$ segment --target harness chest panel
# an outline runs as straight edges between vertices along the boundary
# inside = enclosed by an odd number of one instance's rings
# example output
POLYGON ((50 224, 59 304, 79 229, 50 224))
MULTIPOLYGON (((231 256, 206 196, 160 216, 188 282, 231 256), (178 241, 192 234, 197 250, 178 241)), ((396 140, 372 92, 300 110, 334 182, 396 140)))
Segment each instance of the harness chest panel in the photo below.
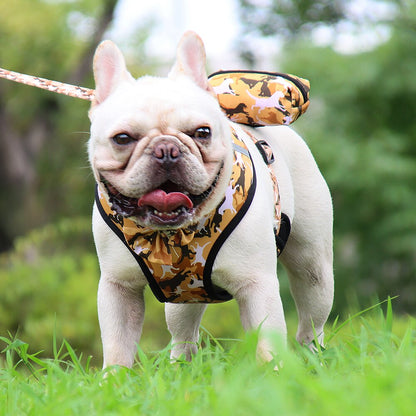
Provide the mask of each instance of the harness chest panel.
MULTIPOLYGON (((246 213, 252 201, 256 187, 256 176, 254 166, 245 143, 233 133, 234 155, 234 160, 231 178, 224 198, 214 211, 193 228, 183 229, 170 233, 152 230, 139 226, 131 220, 123 217, 112 210, 104 195, 100 191, 98 187, 96 199, 97 205, 103 218, 129 249, 139 264, 148 281, 153 292, 160 302, 185 303, 213 303, 226 301, 232 298, 227 292, 212 285, 211 274, 214 261, 217 254, 224 242, 246 213)), ((277 210, 280 216, 280 208, 278 195, 276 201, 277 210)))

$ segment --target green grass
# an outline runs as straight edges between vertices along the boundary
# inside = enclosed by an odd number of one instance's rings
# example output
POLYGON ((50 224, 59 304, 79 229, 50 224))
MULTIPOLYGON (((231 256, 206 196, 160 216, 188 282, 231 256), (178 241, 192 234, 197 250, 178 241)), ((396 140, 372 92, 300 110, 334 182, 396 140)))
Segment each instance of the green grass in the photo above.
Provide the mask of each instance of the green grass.
POLYGON ((359 314, 345 321, 328 325, 326 349, 313 354, 291 340, 286 350, 281 348, 277 361, 283 363, 278 373, 274 368, 274 364, 260 365, 255 360, 256 333, 248 334, 243 340, 216 340, 204 329, 201 339, 202 346, 192 363, 181 362, 172 365, 169 361, 169 348, 156 352, 138 351, 138 359, 133 369, 113 368, 110 373, 91 367, 89 359, 78 356, 65 340, 60 346, 53 338, 53 359, 38 359, 27 344, 11 337, 2 339, 6 346, 0 357, 0 415, 7 415, 214 415, 336 415, 387 415, 416 415, 416 322, 413 318, 393 316, 390 299, 383 314, 381 306, 359 314))

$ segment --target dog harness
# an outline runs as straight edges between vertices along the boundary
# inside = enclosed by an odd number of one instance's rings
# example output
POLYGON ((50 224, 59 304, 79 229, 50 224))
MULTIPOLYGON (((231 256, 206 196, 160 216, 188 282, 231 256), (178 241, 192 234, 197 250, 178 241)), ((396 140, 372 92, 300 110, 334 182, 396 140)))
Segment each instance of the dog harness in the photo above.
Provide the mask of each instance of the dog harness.
MULTIPOLYGON (((225 241, 244 216, 254 197, 256 186, 256 174, 247 145, 232 131, 234 159, 232 173, 225 197, 211 214, 195 226, 172 231, 156 231, 138 225, 131 220, 120 215, 112 209, 105 196, 97 186, 96 204, 104 220, 131 252, 147 279, 150 287, 157 299, 162 302, 183 303, 216 303, 229 300, 233 297, 224 290, 214 285, 211 280, 211 273, 216 256, 225 241)), ((277 252, 279 256, 288 236, 288 221, 286 216, 281 214, 277 183, 274 179, 275 199, 275 229, 277 252)), ((263 141, 255 140, 257 147, 267 163, 273 163, 271 148, 263 141)))

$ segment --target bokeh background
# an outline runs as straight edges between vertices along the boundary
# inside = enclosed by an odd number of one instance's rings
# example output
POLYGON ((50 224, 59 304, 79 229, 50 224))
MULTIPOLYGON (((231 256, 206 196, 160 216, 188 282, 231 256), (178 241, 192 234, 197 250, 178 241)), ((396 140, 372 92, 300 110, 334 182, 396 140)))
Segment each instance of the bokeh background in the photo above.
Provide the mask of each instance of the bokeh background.
MULTIPOLYGON (((416 2, 403 0, 372 1, 368 0, 213 0, 209 2, 185 0, 159 0, 151 2, 126 0, 0 0, 0 67, 93 88, 91 61, 96 46, 104 38, 115 40, 126 55, 130 70, 136 77, 146 74, 165 75, 174 59, 176 44, 183 30, 192 29, 200 33, 206 43, 209 73, 221 69, 251 69, 287 72, 309 79, 311 83, 311 107, 293 126, 309 144, 332 192, 335 212, 335 262, 336 292, 332 318, 365 308, 389 296, 397 296, 392 305, 399 314, 415 314, 416 307, 416 2)), ((90 217, 94 192, 94 181, 89 168, 86 153, 89 125, 87 114, 89 103, 0 79, 0 336, 15 335, 29 343, 32 349, 51 353, 53 335, 67 339, 77 351, 91 356, 99 366, 101 352, 96 307, 96 294, 99 270, 92 239, 90 217)), ((236 304, 209 306, 203 326, 217 337, 240 337, 241 331, 236 304)), ((170 340, 164 321, 163 307, 149 295, 142 346, 149 350, 161 348, 170 340)), ((296 313, 283 269, 278 268, 290 334, 296 330, 296 313)))

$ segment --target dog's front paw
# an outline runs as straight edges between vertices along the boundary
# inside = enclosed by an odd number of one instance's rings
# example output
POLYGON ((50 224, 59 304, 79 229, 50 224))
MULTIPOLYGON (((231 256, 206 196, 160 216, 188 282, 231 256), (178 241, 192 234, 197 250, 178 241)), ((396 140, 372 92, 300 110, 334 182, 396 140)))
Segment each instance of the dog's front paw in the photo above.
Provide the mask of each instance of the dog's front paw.
POLYGON ((189 362, 192 361, 192 357, 196 354, 198 350, 198 346, 196 343, 192 342, 180 342, 182 343, 177 343, 172 346, 172 348, 170 356, 171 362, 183 361, 184 360, 189 362))

